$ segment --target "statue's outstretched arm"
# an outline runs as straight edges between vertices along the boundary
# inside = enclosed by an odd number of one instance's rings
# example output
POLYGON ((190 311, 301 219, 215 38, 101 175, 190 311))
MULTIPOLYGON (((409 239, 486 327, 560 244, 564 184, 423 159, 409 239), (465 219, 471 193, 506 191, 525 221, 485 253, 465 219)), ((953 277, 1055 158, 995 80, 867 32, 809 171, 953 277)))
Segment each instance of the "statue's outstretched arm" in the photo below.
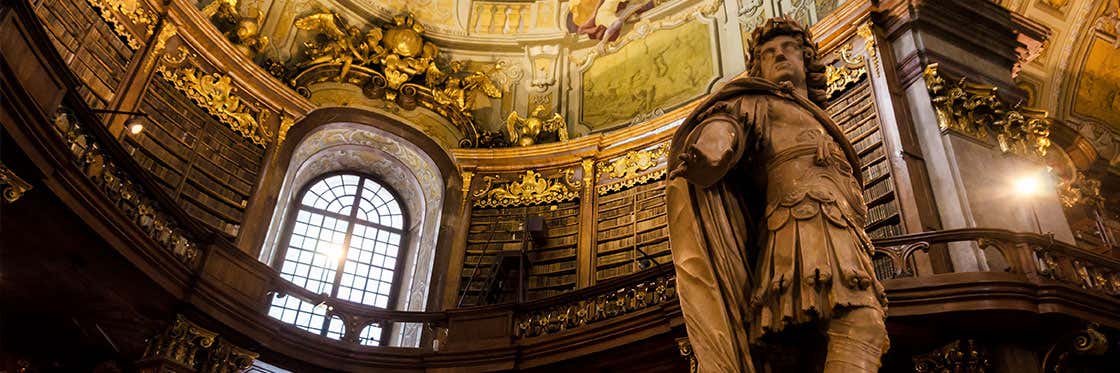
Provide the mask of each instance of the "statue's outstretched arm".
POLYGON ((740 158, 745 146, 745 132, 742 125, 734 116, 724 113, 709 116, 691 132, 687 138, 683 152, 679 156, 682 162, 671 173, 670 178, 681 176, 702 187, 708 187, 721 179, 740 158))

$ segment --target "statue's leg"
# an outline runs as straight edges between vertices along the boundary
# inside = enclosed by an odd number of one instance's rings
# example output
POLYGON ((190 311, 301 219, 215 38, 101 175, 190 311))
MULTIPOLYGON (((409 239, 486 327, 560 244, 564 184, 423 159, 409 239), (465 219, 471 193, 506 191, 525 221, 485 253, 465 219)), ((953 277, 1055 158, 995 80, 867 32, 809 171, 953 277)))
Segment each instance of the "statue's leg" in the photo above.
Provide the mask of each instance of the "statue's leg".
POLYGON ((887 347, 887 335, 882 310, 870 307, 858 307, 839 312, 829 321, 827 333, 828 337, 828 349, 824 373, 878 372, 881 362, 881 357, 887 347))

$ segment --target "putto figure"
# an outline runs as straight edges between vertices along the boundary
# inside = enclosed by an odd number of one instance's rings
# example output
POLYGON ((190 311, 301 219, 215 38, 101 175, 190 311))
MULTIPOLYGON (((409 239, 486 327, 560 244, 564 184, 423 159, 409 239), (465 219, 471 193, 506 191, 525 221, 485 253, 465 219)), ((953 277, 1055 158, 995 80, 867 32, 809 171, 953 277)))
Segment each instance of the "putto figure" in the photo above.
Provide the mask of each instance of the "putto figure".
MULTIPOLYGON (((702 372, 755 372, 748 345, 776 346, 796 339, 791 333, 808 330, 826 345, 819 348, 795 346, 809 356, 796 358, 796 368, 771 364, 772 371, 876 372, 888 344, 884 321, 886 300, 882 284, 876 279, 870 257, 873 247, 863 229, 867 213, 861 190, 860 160, 840 129, 820 107, 825 100, 825 69, 818 61, 817 48, 808 31, 789 18, 772 18, 753 32, 750 45, 750 77, 732 81, 699 106, 680 127, 672 140, 668 193, 670 235, 681 303, 689 337, 702 372)), ((775 361, 759 354, 760 364, 775 361)))

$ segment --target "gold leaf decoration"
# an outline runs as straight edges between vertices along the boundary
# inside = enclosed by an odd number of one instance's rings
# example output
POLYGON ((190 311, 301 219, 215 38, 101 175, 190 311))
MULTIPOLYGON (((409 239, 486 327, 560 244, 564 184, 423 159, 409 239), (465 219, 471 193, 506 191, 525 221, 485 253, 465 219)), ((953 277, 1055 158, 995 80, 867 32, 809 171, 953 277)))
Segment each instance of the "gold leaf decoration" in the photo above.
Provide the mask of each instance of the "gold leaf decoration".
POLYGON ((176 89, 182 92, 199 106, 257 145, 264 146, 270 142, 271 135, 262 123, 268 118, 269 112, 255 109, 246 104, 236 94, 237 88, 233 86, 230 76, 216 73, 207 74, 201 73, 193 67, 170 68, 165 64, 159 66, 157 70, 163 78, 172 83, 176 89))
POLYGON ((853 84, 858 82, 867 75, 867 70, 863 63, 863 56, 858 56, 852 57, 850 54, 852 47, 850 43, 841 47, 840 52, 842 62, 837 66, 827 65, 825 73, 826 75, 826 96, 830 99, 837 93, 842 92, 853 84))
POLYGON ((599 162, 597 174, 601 180, 605 174, 616 181, 599 186, 596 191, 601 195, 628 188, 662 178, 666 173, 666 169, 662 168, 652 172, 642 173, 662 163, 667 155, 669 144, 665 142, 652 149, 637 151, 630 151, 624 156, 609 162, 599 162))
POLYGON ((1051 142, 1049 138, 1051 121, 1046 111, 1023 107, 1018 104, 1013 106, 1005 104, 998 96, 996 87, 977 84, 969 82, 964 78, 954 82, 946 82, 939 74, 937 64, 931 64, 924 69, 923 74, 941 130, 953 130, 983 141, 994 135, 1002 151, 1023 155, 1045 156, 1051 142))
POLYGON ((129 47, 134 50, 140 49, 142 45, 141 39, 145 39, 153 33, 156 20, 155 16, 143 8, 140 1, 134 0, 130 1, 126 0, 87 0, 89 4, 98 9, 102 18, 112 26, 114 32, 125 39, 129 47), (117 17, 117 13, 125 16, 134 24, 138 26, 145 25, 146 33, 143 37, 139 38, 132 34, 128 29, 117 17))
POLYGON ((286 138, 287 133, 291 127, 295 124, 295 118, 288 115, 281 115, 280 125, 278 130, 277 141, 278 145, 283 143, 286 138))
POLYGON ((361 31, 336 12, 322 10, 295 20, 295 27, 300 30, 314 32, 317 40, 305 43, 303 50, 306 59, 294 66, 297 73, 287 82, 305 97, 310 94, 309 86, 316 83, 331 81, 361 86, 366 97, 393 102, 408 111, 422 105, 448 118, 465 135, 460 146, 475 147, 479 145, 479 133, 470 110, 475 109, 475 99, 483 97, 500 98, 504 91, 492 79, 505 69, 505 64, 501 61, 482 71, 467 71, 465 61, 451 61, 446 64, 437 64, 440 49, 426 39, 423 26, 409 13, 403 13, 393 18, 390 24, 361 31))
POLYGON ((865 50, 871 59, 871 63, 874 67, 876 73, 879 73, 879 58, 877 52, 876 38, 872 29, 873 25, 870 20, 868 21, 857 28, 857 34, 865 40, 865 50))
POLYGON ((487 176, 483 177, 484 187, 477 192, 473 194, 475 207, 505 207, 531 205, 563 202, 578 199, 582 182, 572 179, 575 172, 571 169, 566 169, 556 176, 547 178, 532 170, 525 171, 518 179, 506 181, 499 175, 487 176))

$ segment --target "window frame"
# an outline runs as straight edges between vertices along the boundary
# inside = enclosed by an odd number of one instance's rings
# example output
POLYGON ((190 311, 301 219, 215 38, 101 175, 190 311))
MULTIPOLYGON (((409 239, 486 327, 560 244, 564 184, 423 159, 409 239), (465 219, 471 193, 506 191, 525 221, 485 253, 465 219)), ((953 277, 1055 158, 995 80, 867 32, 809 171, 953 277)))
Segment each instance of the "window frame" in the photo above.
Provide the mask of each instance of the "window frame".
MULTIPOLYGON (((279 273, 287 256, 298 213, 306 208, 310 212, 346 221, 348 225, 343 244, 343 250, 340 254, 332 283, 332 290, 328 297, 337 302, 346 302, 359 307, 378 307, 371 305, 349 301, 338 297, 342 276, 356 223, 361 222, 368 226, 399 234, 401 238, 395 265, 393 278, 385 309, 392 309, 399 297, 402 285, 402 268, 409 251, 411 240, 411 229, 409 212, 399 193, 377 176, 359 171, 334 171, 317 176, 304 184, 289 205, 285 214, 285 220, 276 254, 269 265, 279 273), (366 180, 372 181, 388 191, 398 205, 401 212, 402 228, 398 229, 384 225, 362 221, 356 217, 360 203, 356 199, 348 216, 321 209, 303 205, 302 201, 313 186, 331 177, 349 175, 360 177, 355 198, 359 198, 366 180)), ((389 321, 382 321, 380 326, 382 330, 377 346, 383 346, 390 336, 393 322, 389 321)), ((331 321, 334 317, 328 312, 319 333, 322 337, 327 335, 331 321)), ((360 336, 363 329, 373 324, 362 324, 358 330, 352 332, 360 336)), ((345 329, 344 323, 343 337, 350 331, 345 329)))

